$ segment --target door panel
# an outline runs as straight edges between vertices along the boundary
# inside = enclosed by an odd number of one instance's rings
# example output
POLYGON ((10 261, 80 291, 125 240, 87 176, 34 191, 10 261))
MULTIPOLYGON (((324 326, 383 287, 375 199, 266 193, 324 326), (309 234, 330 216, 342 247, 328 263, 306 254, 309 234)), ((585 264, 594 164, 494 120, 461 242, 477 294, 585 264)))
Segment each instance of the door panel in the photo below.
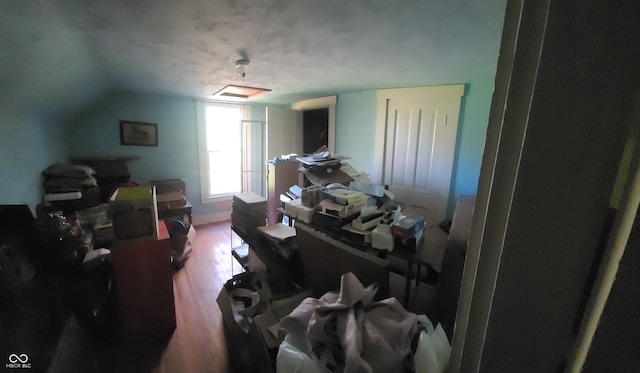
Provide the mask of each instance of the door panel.
POLYGON ((397 201, 406 206, 411 206, 414 211, 420 211, 426 218, 428 224, 439 224, 446 216, 457 126, 447 126, 448 99, 429 99, 413 98, 411 99, 391 99, 387 101, 387 115, 386 113, 383 181, 395 195, 397 201))

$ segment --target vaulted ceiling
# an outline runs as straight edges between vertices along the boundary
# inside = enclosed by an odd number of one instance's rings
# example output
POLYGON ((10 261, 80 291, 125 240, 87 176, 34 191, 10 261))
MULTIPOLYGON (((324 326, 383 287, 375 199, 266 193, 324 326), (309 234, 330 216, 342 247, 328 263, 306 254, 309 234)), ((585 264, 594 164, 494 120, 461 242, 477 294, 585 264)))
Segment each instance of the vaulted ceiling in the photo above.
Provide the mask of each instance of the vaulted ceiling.
POLYGON ((459 83, 474 75, 494 72, 506 0, 474 1, 407 0, 403 1, 372 0, 151 0, 0 0, 0 110, 37 111, 47 114, 63 114, 77 110, 108 91, 118 89, 202 98, 207 98, 228 84, 249 85, 273 90, 254 101, 278 104, 288 104, 302 99, 371 89, 459 83), (236 72, 235 61, 242 58, 251 60, 243 82, 236 72))

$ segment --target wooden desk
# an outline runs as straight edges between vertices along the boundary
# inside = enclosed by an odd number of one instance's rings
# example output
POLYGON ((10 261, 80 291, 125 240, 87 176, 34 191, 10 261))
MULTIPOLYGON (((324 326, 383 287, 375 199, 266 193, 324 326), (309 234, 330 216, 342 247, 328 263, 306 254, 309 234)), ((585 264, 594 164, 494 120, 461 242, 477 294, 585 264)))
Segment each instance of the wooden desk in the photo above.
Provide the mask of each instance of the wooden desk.
POLYGON ((161 222, 158 226, 159 238, 143 239, 115 243, 111 249, 119 309, 124 334, 129 337, 146 337, 173 330, 176 326, 175 307, 173 289, 173 272, 171 264, 171 242, 165 224, 161 222))
POLYGON ((356 243, 348 240, 343 236, 339 234, 339 230, 333 230, 324 228, 315 224, 308 224, 296 221, 296 226, 303 225, 327 234, 335 239, 347 244, 352 247, 379 257, 385 259, 389 256, 400 258, 406 261, 407 265, 405 275, 405 282, 403 302, 406 308, 408 306, 411 292, 411 274, 415 265, 416 271, 416 285, 418 282, 418 275, 422 265, 429 270, 435 270, 439 271, 443 256, 447 238, 447 234, 440 229, 437 225, 426 227, 423 237, 417 244, 415 248, 411 247, 397 248, 391 251, 376 249, 369 245, 356 243))
POLYGON ((413 273, 415 265, 415 284, 418 285, 419 281, 421 267, 424 266, 428 272, 433 270, 439 273, 448 235, 437 226, 434 225, 425 227, 425 231, 423 237, 417 244, 413 252, 406 251, 401 249, 395 249, 387 253, 387 255, 396 257, 407 261, 405 286, 403 303, 407 306, 409 301, 411 290, 410 284, 411 280, 409 274, 413 273))
POLYGON ((389 278, 389 264, 387 260, 370 254, 358 248, 336 239, 323 232, 303 223, 297 222, 296 230, 305 285, 313 290, 314 296, 319 297, 329 291, 335 291, 340 290, 341 278, 344 273, 351 272, 357 277, 364 286, 377 282, 379 286, 376 296, 377 300, 388 298, 390 293, 389 278))

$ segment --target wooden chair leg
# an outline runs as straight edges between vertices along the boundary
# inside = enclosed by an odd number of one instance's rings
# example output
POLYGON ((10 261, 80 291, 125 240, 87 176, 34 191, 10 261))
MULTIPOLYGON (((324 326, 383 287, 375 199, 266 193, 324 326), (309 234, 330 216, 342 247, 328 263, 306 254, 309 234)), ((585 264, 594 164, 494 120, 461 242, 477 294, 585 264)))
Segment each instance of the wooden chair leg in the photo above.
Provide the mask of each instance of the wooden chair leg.
POLYGON ((411 261, 407 261, 407 266, 405 276, 405 284, 404 295, 404 299, 403 303, 405 308, 409 307, 411 288, 410 290, 411 277, 412 267, 412 263, 411 261))

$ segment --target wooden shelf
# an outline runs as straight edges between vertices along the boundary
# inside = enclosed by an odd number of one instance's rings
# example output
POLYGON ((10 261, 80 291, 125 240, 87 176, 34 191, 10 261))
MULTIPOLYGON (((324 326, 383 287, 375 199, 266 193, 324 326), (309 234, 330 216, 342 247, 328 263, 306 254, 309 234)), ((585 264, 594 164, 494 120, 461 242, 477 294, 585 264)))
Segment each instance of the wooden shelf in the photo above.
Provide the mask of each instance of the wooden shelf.
POLYGON ((249 251, 249 245, 246 243, 242 244, 242 245, 235 247, 232 248, 232 255, 239 264, 246 270, 248 269, 249 251))

